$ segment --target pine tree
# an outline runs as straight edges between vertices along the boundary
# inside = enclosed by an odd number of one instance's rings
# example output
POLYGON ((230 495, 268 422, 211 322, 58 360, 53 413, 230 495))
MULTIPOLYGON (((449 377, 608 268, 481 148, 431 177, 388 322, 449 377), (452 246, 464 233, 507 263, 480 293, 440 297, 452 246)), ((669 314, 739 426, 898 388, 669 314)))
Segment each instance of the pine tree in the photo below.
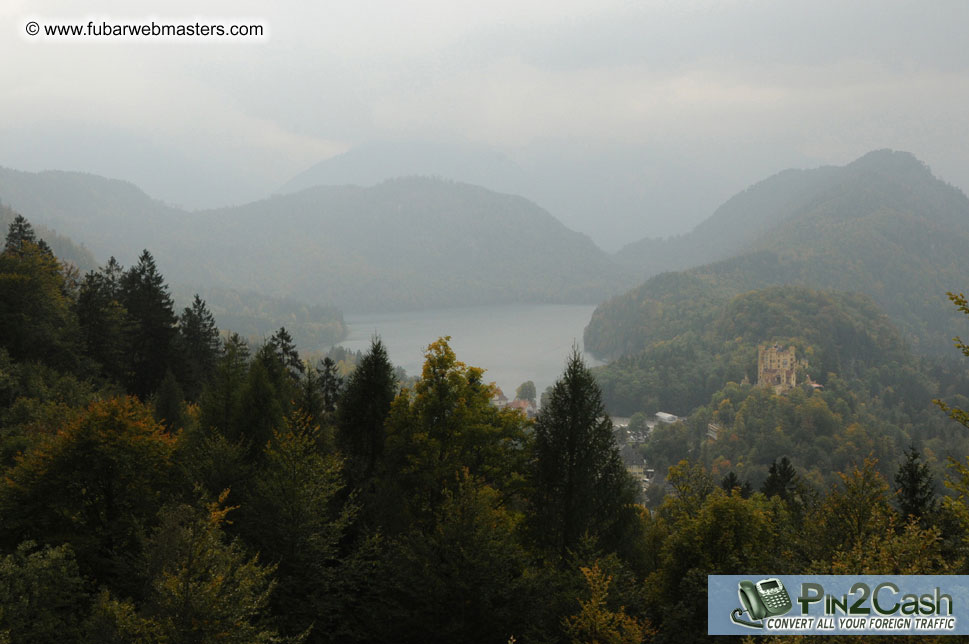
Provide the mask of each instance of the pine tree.
POLYGON ((78 360, 77 323, 69 296, 72 288, 66 283, 62 265, 52 254, 40 248, 30 224, 19 215, 11 225, 4 250, 0 254, 0 346, 8 350, 11 357, 18 361, 33 360, 63 369, 76 370, 78 360))
POLYGON ((322 425, 324 421, 324 403, 321 374, 319 369, 307 368, 301 376, 293 403, 294 407, 293 411, 306 415, 312 423, 322 425))
POLYGON ((268 341, 267 346, 289 373, 290 377, 296 380, 303 374, 305 367, 301 359, 290 334, 284 327, 281 327, 268 341))
POLYGON ((735 472, 731 470, 728 474, 723 477, 720 484, 722 489, 724 489, 729 495, 735 488, 739 489, 739 492, 742 498, 748 498, 752 492, 751 483, 747 480, 741 480, 735 472))
POLYGON ((792 499, 796 484, 797 474, 795 469, 786 456, 781 458, 779 462, 775 460, 772 464, 769 469, 768 477, 761 486, 761 490, 767 497, 780 496, 784 501, 788 501, 792 499))
POLYGON ((343 380, 338 373, 336 365, 332 358, 328 356, 322 360, 322 368, 319 369, 320 379, 320 383, 323 399, 323 407, 325 412, 330 413, 334 413, 343 385, 343 380))
POLYGON ((119 383, 125 382, 125 357, 127 353, 127 314, 120 300, 120 289, 119 280, 122 269, 113 256, 107 265, 98 271, 92 271, 85 275, 80 286, 75 306, 85 353, 100 366, 101 375, 119 383))
POLYGON ((184 351, 185 370, 182 380, 189 400, 197 400, 204 386, 214 374, 220 348, 219 331, 213 316, 197 293, 191 307, 185 307, 179 319, 178 328, 181 345, 184 351))
POLYGON ((172 364, 171 356, 173 340, 176 335, 176 319, 171 296, 151 254, 146 249, 141 255, 137 264, 124 273, 120 281, 122 303, 127 312, 129 323, 127 328, 129 359, 129 378, 126 384, 129 391, 145 399, 153 393, 172 364))
POLYGON ((622 509, 634 501, 636 493, 635 484, 624 468, 613 435, 611 421, 604 409, 601 392, 592 374, 583 362, 577 349, 573 349, 562 378, 557 381, 538 415, 535 425, 535 463, 533 472, 532 531, 537 541, 558 552, 563 562, 584 536, 601 537, 611 530, 618 518, 623 515, 622 509))
POLYGON ((342 591, 347 581, 341 573, 353 560, 344 550, 346 534, 354 513, 353 505, 336 502, 343 484, 340 459, 335 454, 325 455, 319 452, 319 427, 305 414, 296 411, 273 436, 264 449, 263 463, 255 476, 251 500, 242 507, 238 528, 247 541, 266 553, 272 553, 278 564, 276 575, 279 585, 272 602, 287 631, 297 634, 316 624, 314 641, 328 641, 325 636, 340 620, 347 598, 342 591), (328 624, 328 629, 320 633, 320 623, 328 624))
POLYGON ((897 487, 897 500, 898 508, 903 517, 913 517, 918 520, 922 520, 935 511, 937 503, 934 477, 926 463, 921 462, 919 451, 913 445, 905 450, 905 459, 900 465, 894 477, 894 481, 897 487))
POLYGON ((200 399, 201 417, 200 424, 204 432, 213 428, 225 437, 237 437, 242 433, 234 424, 239 415, 238 409, 240 405, 242 392, 247 379, 249 367, 249 348, 245 341, 236 333, 232 333, 226 340, 213 377, 200 399))
POLYGON ((21 253, 24 249, 25 245, 37 245, 37 238, 32 226, 23 216, 18 214, 9 226, 5 242, 5 250, 12 253, 21 253))
POLYGON ((241 393, 236 411, 236 415, 232 422, 232 430, 239 433, 231 433, 226 437, 232 440, 242 440, 248 444, 250 456, 255 459, 261 455, 263 449, 275 431, 283 426, 288 400, 281 398, 268 370, 261 361, 255 360, 249 370, 247 381, 241 393))
POLYGON ((116 295, 120 293, 120 282, 124 272, 122 265, 118 262, 114 256, 110 256, 108 263, 100 269, 108 281, 112 288, 112 292, 116 295))
POLYGON ((385 439, 384 422, 397 391, 397 381, 385 348, 379 337, 373 337, 369 352, 363 357, 350 377, 339 403, 337 443, 347 460, 346 471, 352 487, 357 487, 374 474, 379 459, 383 452, 385 439))

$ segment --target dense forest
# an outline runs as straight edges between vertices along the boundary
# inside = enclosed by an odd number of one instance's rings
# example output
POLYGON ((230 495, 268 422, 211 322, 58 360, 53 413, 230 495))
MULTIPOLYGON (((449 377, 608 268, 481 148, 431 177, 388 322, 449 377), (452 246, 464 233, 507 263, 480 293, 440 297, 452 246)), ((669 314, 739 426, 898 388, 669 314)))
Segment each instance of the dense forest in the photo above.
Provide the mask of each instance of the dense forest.
MULTIPOLYGON (((460 362, 444 337, 428 344, 423 372, 403 387, 378 337, 366 354, 310 363, 302 359, 284 328, 256 347, 236 334, 221 334, 201 297, 176 314, 166 283, 148 250, 127 270, 115 261, 81 276, 19 217, 11 222, 0 265, 0 642, 683 642, 706 641, 706 574, 748 572, 963 573, 969 551, 969 468, 955 459, 945 475, 952 494, 940 498, 939 480, 914 446, 904 456, 872 447, 881 439, 853 426, 840 437, 836 414, 874 414, 836 377, 828 377, 824 394, 797 390, 784 396, 733 383, 713 394, 707 415, 737 435, 711 468, 702 442, 694 459, 669 464, 667 494, 644 507, 637 483, 625 471, 598 384, 577 353, 565 357, 562 378, 547 392, 536 420, 493 404, 482 370, 460 362), (771 427, 777 418, 812 426, 818 436, 812 451, 772 461, 760 486, 740 463, 761 463, 743 444, 770 455, 792 447, 764 443, 786 433, 771 427), (833 484, 818 479, 821 466, 844 469, 833 484), (830 461, 811 462, 838 445, 830 461)), ((883 353, 906 360, 892 329, 864 298, 805 292, 791 298, 832 317, 830 326, 810 337, 818 366, 851 361, 855 379, 870 378, 883 353)), ((704 418, 657 431, 653 457, 660 461, 664 431, 691 433, 704 418)), ((757 308, 759 296, 733 302, 729 320, 757 308)), ((949 415, 966 425, 964 398, 948 397, 949 415)), ((722 328, 723 342, 749 332, 722 328)), ((949 420, 953 439, 965 430, 949 420)))
MULTIPOLYGON (((787 457, 802 465, 802 476, 821 486, 832 485, 838 473, 863 456, 875 457, 882 476, 890 477, 896 455, 914 444, 937 477, 943 476, 947 461, 969 453, 966 438, 931 401, 943 397, 965 405, 969 383, 965 368, 953 356, 951 338, 964 330, 965 322, 944 293, 969 280, 963 256, 969 241, 969 198, 932 176, 928 168, 906 153, 878 151, 842 168, 784 172, 736 196, 689 237, 701 247, 720 239, 718 249, 741 254, 693 269, 656 275, 637 288, 600 305, 585 332, 585 348, 615 360, 596 371, 608 410, 634 417, 638 426, 659 410, 678 415, 685 422, 659 426, 638 449, 661 478, 668 467, 687 457, 706 466, 717 477, 731 472, 760 486, 776 458, 787 457), (781 396, 756 386, 758 346, 774 344, 794 347, 803 366, 799 374, 800 387, 781 396)), ((648 502, 658 504, 664 488, 656 486, 648 502)))
POLYGON ((13 642, 70 641, 507 641, 511 636, 545 642, 585 631, 603 614, 628 633, 644 633, 644 616, 600 606, 596 597, 624 567, 616 552, 633 561, 643 523, 635 485, 621 464, 594 380, 577 355, 572 356, 543 416, 533 425, 522 413, 492 406, 493 386, 482 382, 482 370, 460 363, 444 337, 428 345, 423 373, 404 388, 378 338, 345 377, 329 356, 314 366, 302 360, 284 328, 256 348, 236 334, 221 335, 202 298, 176 315, 165 282, 148 250, 127 270, 114 261, 82 276, 59 260, 21 216, 12 222, 0 260, 0 469, 0 640, 13 642))
MULTIPOLYGON (((728 202, 687 237, 667 242, 684 264, 664 263, 658 270, 695 266, 685 271, 656 275, 638 287, 601 304, 585 332, 585 348, 606 359, 633 354, 664 338, 668 328, 702 310, 750 290, 786 285, 864 293, 885 311, 917 354, 950 355, 951 340, 961 325, 944 294, 969 281, 969 270, 963 257, 969 241, 969 199, 957 189, 935 178, 927 167, 905 152, 877 151, 841 168, 785 172, 752 187, 728 202)), ((644 248, 631 255, 647 262, 650 251, 644 248)), ((666 251, 653 250, 660 258, 666 251)))

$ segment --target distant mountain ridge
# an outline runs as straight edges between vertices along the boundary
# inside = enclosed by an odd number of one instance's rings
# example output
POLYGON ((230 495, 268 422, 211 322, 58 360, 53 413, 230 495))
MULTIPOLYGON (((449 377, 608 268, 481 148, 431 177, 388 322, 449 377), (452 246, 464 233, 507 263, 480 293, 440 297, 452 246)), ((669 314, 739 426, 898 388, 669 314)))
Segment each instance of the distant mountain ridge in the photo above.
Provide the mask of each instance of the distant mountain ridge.
POLYGON ((0 198, 34 221, 55 226, 102 256, 123 249, 150 248, 163 271, 174 282, 252 291, 360 312, 521 302, 594 303, 635 283, 629 271, 618 266, 586 236, 569 229, 545 211, 525 199, 466 184, 418 177, 388 181, 372 187, 316 187, 235 207, 189 213, 153 200, 131 184, 79 173, 24 173, 0 168, 0 198))
POLYGON ((449 180, 481 186, 499 192, 522 194, 527 182, 524 171, 508 158, 494 150, 468 145, 403 142, 373 142, 350 149, 344 153, 317 163, 289 180, 278 189, 277 194, 290 194, 314 187, 351 185, 370 187, 391 179, 412 176, 439 177, 449 180))
POLYGON ((671 245, 730 257, 676 273, 655 276, 638 287, 599 306, 585 332, 585 347, 604 358, 632 354, 668 337, 688 316, 701 315, 706 303, 720 302, 749 290, 784 284, 866 293, 894 320, 916 351, 941 354, 951 348, 951 338, 959 332, 958 321, 944 293, 964 289, 969 282, 969 199, 957 189, 935 178, 926 166, 906 152, 875 151, 843 167, 781 173, 754 186, 729 201, 691 234, 672 241, 671 245))
POLYGON ((149 247, 172 282, 263 293, 358 312, 401 310, 520 302, 595 303, 631 287, 644 275, 679 269, 687 272, 658 275, 633 291, 601 304, 586 330, 587 347, 606 358, 640 350, 688 315, 702 313, 688 297, 722 299, 752 289, 785 284, 868 293, 891 317, 917 351, 944 352, 959 329, 944 292, 963 289, 969 278, 965 258, 969 249, 969 198, 935 177, 925 165, 909 154, 880 149, 845 166, 783 171, 729 199, 691 233, 671 240, 636 242, 614 257, 528 200, 464 183, 417 177, 387 181, 374 186, 319 186, 234 207, 189 213, 152 199, 131 184, 79 173, 55 172, 29 173, 0 169, 0 198, 37 224, 46 225, 82 243, 100 258, 123 248, 133 256, 118 258, 130 264, 139 249, 149 247))
POLYGON ((730 257, 743 250, 745 246, 757 240, 764 230, 782 223, 782 217, 793 217, 796 205, 804 196, 832 182, 837 169, 830 166, 809 170, 788 169, 742 191, 725 202, 710 216, 689 233, 667 239, 646 238, 626 245, 615 254, 616 260, 625 265, 641 270, 644 278, 663 271, 680 270, 730 257))
POLYGON ((210 244, 204 260, 206 271, 228 284, 233 255, 244 249, 257 256, 273 252, 276 269, 286 275, 285 280, 253 270, 260 262, 250 263, 245 280, 254 287, 314 301, 328 301, 354 311, 400 310, 517 302, 594 303, 617 285, 634 281, 587 237, 570 230, 545 211, 525 199, 466 184, 414 177, 389 181, 367 188, 350 186, 310 188, 291 195, 282 195, 236 208, 198 213, 194 226, 210 244), (220 238, 218 232, 231 225, 241 225, 259 236, 241 244, 229 237, 220 238))
POLYGON ((131 183, 87 173, 60 171, 26 172, 0 167, 0 202, 6 203, 36 225, 47 225, 85 245, 102 262, 116 253, 123 263, 132 263, 144 247, 154 250, 154 240, 164 235, 171 226, 188 217, 188 213, 153 199, 131 183))

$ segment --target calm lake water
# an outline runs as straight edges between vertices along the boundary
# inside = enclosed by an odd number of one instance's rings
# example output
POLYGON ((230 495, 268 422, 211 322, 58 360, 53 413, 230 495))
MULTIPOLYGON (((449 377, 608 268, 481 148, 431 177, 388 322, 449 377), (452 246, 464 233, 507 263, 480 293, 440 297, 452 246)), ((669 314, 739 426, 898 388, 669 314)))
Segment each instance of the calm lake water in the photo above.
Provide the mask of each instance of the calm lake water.
MULTIPOLYGON (((340 344, 350 349, 368 351, 372 334, 379 334, 387 349, 392 362, 403 367, 409 375, 419 375, 423 364, 423 348, 443 335, 451 335, 450 345, 461 362, 486 369, 485 380, 496 382, 511 400, 516 388, 526 380, 534 381, 539 395, 562 374, 574 341, 582 349, 582 333, 596 307, 585 305, 508 305, 387 314, 346 316, 350 336, 340 344)), ((587 364, 591 366, 601 364, 585 356, 587 364)))

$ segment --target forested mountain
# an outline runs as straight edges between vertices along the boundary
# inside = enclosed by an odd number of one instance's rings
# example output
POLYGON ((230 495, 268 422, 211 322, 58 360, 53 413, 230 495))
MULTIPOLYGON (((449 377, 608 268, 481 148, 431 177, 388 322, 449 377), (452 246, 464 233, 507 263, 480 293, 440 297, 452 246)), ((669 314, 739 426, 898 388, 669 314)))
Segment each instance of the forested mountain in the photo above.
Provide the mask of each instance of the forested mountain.
MULTIPOLYGON (((666 331, 739 293, 766 286, 787 284, 866 293, 898 324, 905 340, 919 353, 945 353, 950 347, 957 319, 944 295, 948 291, 962 289, 969 281, 969 265, 964 260, 969 249, 969 201, 963 193, 933 177, 930 170, 908 153, 878 150, 844 167, 782 173, 733 198, 690 235, 668 243, 689 263, 690 252, 709 253, 710 258, 734 256, 679 273, 657 275, 635 289, 600 305, 585 332, 585 347, 603 357, 633 354, 666 337, 666 331)), ((658 251, 659 263, 666 262, 658 251)))
POLYGON ((620 263, 644 271, 646 277, 659 272, 685 269, 732 257, 758 246, 769 233, 789 220, 809 218, 813 211, 820 209, 846 217, 856 217, 887 207, 904 212, 917 212, 937 221, 960 221, 966 226, 967 199, 959 190, 933 177, 930 170, 910 153, 890 150, 876 150, 843 167, 827 166, 811 169, 788 169, 749 187, 728 200, 690 233, 667 239, 648 238, 628 244, 614 255, 620 263))
POLYGON ((395 179, 373 187, 317 187, 232 208, 187 213, 153 200, 130 184, 78 173, 48 172, 35 174, 0 170, 0 197, 34 221, 50 224, 90 246, 97 255, 106 255, 110 248, 151 247, 174 283, 203 284, 300 299, 312 304, 335 305, 345 310, 366 311, 524 302, 592 303, 635 282, 584 235, 569 230, 549 214, 526 200, 469 185, 424 178, 395 179))
POLYGON ((921 446, 936 464, 948 457, 960 458, 969 445, 930 402, 933 398, 960 395, 968 385, 960 368, 951 363, 953 336, 965 334, 965 322, 945 296, 969 285, 969 201, 962 193, 933 177, 929 169, 907 153, 878 151, 842 168, 784 172, 738 195, 690 235, 670 243, 725 259, 682 271, 657 274, 642 285, 599 306, 585 332, 585 349, 615 361, 596 371, 608 409, 620 414, 670 412, 689 419, 670 427, 658 427, 643 450, 648 462, 660 472, 684 458, 697 459, 720 476, 732 471, 758 484, 776 459, 785 456, 801 464, 817 485, 832 484, 831 473, 846 468, 857 448, 888 463, 911 442, 921 446), (823 393, 804 387, 781 395, 743 382, 757 383, 757 345, 775 342, 796 347, 798 358, 808 362, 801 374, 824 386, 823 393))
MULTIPOLYGON (((626 414, 641 410, 665 410, 683 416, 708 401, 711 395, 729 381, 757 380, 757 346, 764 343, 794 344, 808 365, 801 377, 809 376, 823 385, 831 374, 846 378, 857 377, 867 369, 912 363, 914 359, 892 324, 869 298, 858 294, 818 291, 800 287, 770 287, 729 298, 709 300, 695 290, 690 291, 703 306, 670 308, 679 315, 664 320, 646 349, 620 358, 598 372, 610 409, 626 414)), ((922 402, 928 404, 929 393, 924 393, 922 402)))
POLYGON ((785 170, 744 190, 728 200, 689 233, 666 239, 648 238, 632 242, 615 253, 616 261, 641 271, 644 278, 663 271, 680 270, 731 257, 759 238, 764 232, 791 217, 808 201, 815 192, 833 184, 839 168, 822 167, 810 170, 796 169, 785 170))
POLYGON ((197 213, 194 227, 206 253, 187 251, 196 267, 218 283, 232 285, 241 281, 255 288, 316 301, 332 302, 349 310, 408 309, 515 302, 594 302, 616 285, 628 282, 607 256, 585 236, 567 229, 552 216, 523 199, 468 185, 421 178, 388 181, 372 188, 317 187, 235 208, 197 213), (245 235, 225 232, 235 226, 245 231, 245 235))
POLYGON ((785 456, 797 464, 817 488, 836 483, 835 473, 850 468, 862 454, 877 459, 881 472, 888 477, 897 457, 908 445, 918 445, 939 477, 948 458, 960 460, 969 449, 969 439, 931 401, 937 398, 968 404, 969 379, 963 366, 952 359, 914 356, 890 321, 866 295, 829 291, 818 291, 796 286, 772 286, 692 308, 660 329, 662 337, 640 352, 623 357, 595 371, 608 409, 619 415, 650 414, 660 410, 676 414, 685 420, 671 425, 656 425, 641 450, 647 462, 659 475, 683 459, 700 462, 720 478, 731 472, 760 486, 774 461, 785 456), (769 387, 755 386, 758 382, 758 346, 765 344, 796 348, 798 386, 779 394, 769 387))
MULTIPOLYGON (((612 258, 529 201, 469 185, 425 178, 396 179, 371 187, 317 187, 240 206, 188 213, 155 201, 130 184, 77 173, 0 171, 0 198, 37 223, 51 225, 104 257, 113 249, 151 247, 174 282, 240 289, 362 312, 512 302, 594 302, 633 284, 631 276, 699 266, 691 270, 714 290, 737 293, 764 285, 789 283, 869 293, 901 326, 906 339, 923 351, 944 351, 952 317, 941 295, 968 276, 961 260, 969 238, 969 203, 963 194, 933 177, 928 169, 908 153, 878 150, 846 166, 784 171, 733 197, 688 236, 631 245, 612 258)), ((609 328, 611 312, 638 306, 616 301, 604 306, 589 329, 590 348, 607 357, 645 346, 643 339, 609 328)), ((640 303, 651 298, 652 282, 627 296, 640 303)))

